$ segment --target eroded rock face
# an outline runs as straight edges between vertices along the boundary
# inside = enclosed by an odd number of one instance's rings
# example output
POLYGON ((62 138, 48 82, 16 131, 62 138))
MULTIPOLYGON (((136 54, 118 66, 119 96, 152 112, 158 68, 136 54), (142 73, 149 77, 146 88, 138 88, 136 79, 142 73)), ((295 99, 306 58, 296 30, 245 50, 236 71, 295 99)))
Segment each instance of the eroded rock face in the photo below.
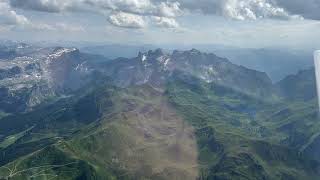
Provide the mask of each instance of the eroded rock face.
POLYGON ((270 95, 272 91, 272 83, 269 77, 264 73, 233 64, 231 62, 224 58, 219 57, 211 53, 203 53, 197 50, 193 49, 189 51, 175 51, 171 54, 163 52, 161 49, 153 50, 146 53, 139 53, 138 57, 131 59, 118 59, 108 63, 104 66, 104 70, 108 75, 113 77, 118 85, 124 87, 135 84, 142 84, 149 83, 156 87, 161 87, 172 74, 177 71, 192 75, 209 83, 213 82, 230 87, 245 93, 257 96, 263 96, 270 95))
MULTIPOLYGON (((5 88, 7 91, 6 95, 0 97, 0 100, 3 105, 18 104, 22 108, 17 108, 19 111, 31 108, 41 103, 49 98, 61 96, 84 86, 87 81, 86 79, 91 72, 86 64, 86 59, 81 56, 79 50, 72 48, 32 48, 26 45, 16 47, 16 51, 21 52, 11 59, 2 59, 0 62, 0 87, 5 88)), ((12 109, 10 108, 2 107, 2 109, 12 109)))
POLYGON ((4 87, 9 89, 11 96, 15 96, 18 91, 27 93, 24 104, 28 107, 36 106, 48 98, 55 96, 64 95, 83 87, 95 77, 90 75, 96 70, 106 76, 110 76, 119 87, 127 87, 131 85, 136 85, 149 84, 156 88, 161 89, 166 83, 171 76, 178 72, 192 75, 209 83, 213 82, 230 87, 245 93, 256 96, 265 96, 271 94, 272 83, 266 74, 233 64, 226 59, 217 56, 213 54, 203 53, 197 50, 193 49, 189 51, 175 51, 171 53, 167 53, 160 49, 143 53, 139 53, 137 57, 131 59, 121 58, 105 63, 93 64, 94 58, 90 59, 84 54, 80 53, 78 49, 58 47, 52 48, 41 48, 35 47, 25 44, 16 44, 8 48, 16 53, 11 59, 2 59, 0 62, 0 87, 4 87))

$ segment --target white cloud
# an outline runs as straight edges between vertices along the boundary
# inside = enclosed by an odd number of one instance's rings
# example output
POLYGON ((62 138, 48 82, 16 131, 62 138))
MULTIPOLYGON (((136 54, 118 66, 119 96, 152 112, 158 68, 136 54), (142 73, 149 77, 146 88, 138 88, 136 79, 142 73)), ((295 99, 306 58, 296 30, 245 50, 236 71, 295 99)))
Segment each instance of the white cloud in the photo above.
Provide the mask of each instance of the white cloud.
POLYGON ((148 0, 111 0, 107 1, 101 0, 85 0, 96 6, 101 7, 106 9, 110 9, 117 12, 110 15, 108 19, 110 23, 114 25, 119 27, 132 28, 143 28, 147 26, 148 21, 144 20, 147 19, 156 20, 156 25, 167 28, 173 28, 179 26, 174 18, 180 15, 182 11, 178 2, 163 2, 155 3, 148 0), (156 16, 158 18, 152 18, 156 16))
POLYGON ((64 11, 86 11, 95 12, 101 14, 107 14, 110 23, 116 26, 130 28, 141 28, 146 26, 146 21, 145 23, 144 18, 149 18, 154 16, 161 17, 167 17, 174 18, 180 15, 183 12, 180 8, 180 3, 174 1, 170 1, 138 0, 10 0, 10 4, 14 7, 18 8, 25 9, 55 13, 58 13, 64 11))
POLYGON ((146 15, 162 16, 169 17, 174 17, 181 13, 180 7, 180 3, 173 1, 163 1, 141 0, 9 0, 11 5, 12 6, 17 8, 48 12, 57 13, 63 11, 82 10, 84 11, 90 8, 96 8, 99 10, 115 11, 119 11, 133 14, 146 15))
POLYGON ((118 11, 127 12, 125 13, 144 14, 149 13, 152 11, 153 5, 149 0, 84 0, 84 4, 85 3, 94 7, 95 7, 106 10, 118 11))
POLYGON ((29 9, 38 11, 51 12, 60 12, 65 10, 72 6, 75 1, 73 0, 9 0, 11 6, 23 9, 29 9))
POLYGON ((178 16, 182 14, 182 10, 180 8, 180 3, 178 2, 170 2, 172 3, 166 2, 160 2, 160 3, 157 7, 157 9, 158 13, 153 13, 156 15, 166 17, 174 17, 178 16))
POLYGON ((111 24, 119 27, 132 28, 142 28, 146 26, 145 20, 144 20, 142 16, 128 13, 120 12, 115 12, 109 16, 108 20, 111 24))
POLYGON ((298 14, 308 19, 320 20, 320 1, 318 0, 276 0, 277 5, 284 8, 285 9, 289 12, 293 14, 298 14))
POLYGON ((284 9, 276 6, 270 3, 266 0, 226 0, 223 9, 223 15, 230 18, 238 20, 255 20, 263 18, 267 18, 286 19, 299 18, 299 16, 291 15, 284 9))
MULTIPOLYGON (((287 1, 289 5, 292 0, 200 0, 196 1, 192 0, 179 0, 180 4, 181 4, 181 8, 191 11, 196 11, 201 12, 205 14, 212 14, 220 16, 223 16, 227 18, 238 20, 255 20, 264 18, 273 19, 294 19, 303 17, 289 12, 285 7, 279 7, 277 1, 287 1)), ((296 0, 294 1, 300 1, 296 0)))
MULTIPOLYGON (((107 17, 109 22, 115 26, 127 28, 141 28, 148 27, 148 23, 159 27, 172 28, 176 28, 181 27, 177 21, 177 17, 185 14, 185 12, 200 12, 204 14, 212 14, 236 20, 280 19, 284 20, 297 19, 303 19, 302 15, 307 13, 302 11, 304 10, 298 11, 300 3, 296 3, 301 0, 292 0, 295 4, 294 6, 290 6, 291 0, 2 0, 4 1, 8 1, 12 7, 31 10, 55 13, 65 12, 82 11, 100 14, 107 17)), ((305 0, 305 2, 310 5, 301 6, 302 9, 308 9, 307 7, 313 7, 313 5, 320 5, 320 3, 315 3, 314 0, 305 0)), ((21 24, 28 21, 24 16, 13 14, 21 24)), ((320 19, 320 12, 312 10, 313 18, 317 13, 320 19)))
POLYGON ((83 27, 81 26, 72 25, 64 23, 57 23, 53 24, 39 23, 33 22, 23 15, 18 14, 17 12, 10 7, 7 1, 4 0, 0 2, 0 31, 9 31, 14 28, 17 29, 40 30, 39 31, 47 30, 45 31, 57 31, 70 32, 74 32, 85 31, 83 27))
POLYGON ((157 26, 167 28, 179 28, 180 26, 178 22, 173 18, 161 17, 153 17, 152 20, 154 20, 157 26))
POLYGON ((97 12, 100 10, 116 11, 120 11, 133 14, 158 16, 163 17, 176 17, 182 13, 181 9, 194 11, 195 10, 208 14, 214 14, 236 19, 248 19, 271 18, 289 19, 298 17, 295 14, 309 18, 320 19, 320 1, 316 0, 303 0, 305 1, 297 0, 8 0, 13 7, 24 9, 29 9, 39 11, 52 12, 71 11, 73 10, 97 12))
POLYGON ((28 19, 25 16, 17 14, 16 11, 12 10, 8 4, 6 3, 8 2, 0 2, 0 24, 8 26, 22 25, 26 25, 30 23, 28 19))

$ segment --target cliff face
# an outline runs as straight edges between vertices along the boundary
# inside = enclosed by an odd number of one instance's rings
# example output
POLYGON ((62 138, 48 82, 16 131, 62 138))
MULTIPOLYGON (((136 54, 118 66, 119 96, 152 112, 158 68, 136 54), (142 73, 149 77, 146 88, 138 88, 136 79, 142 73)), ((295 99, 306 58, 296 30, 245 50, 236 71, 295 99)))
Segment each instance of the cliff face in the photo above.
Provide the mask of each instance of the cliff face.
POLYGON ((0 85, 2 88, 3 95, 0 99, 3 109, 14 109, 13 107, 18 105, 18 111, 30 108, 39 104, 50 98, 59 96, 78 89, 82 87, 87 82, 86 78, 90 73, 89 69, 86 65, 86 60, 77 49, 71 48, 32 48, 28 46, 24 47, 19 47, 19 51, 23 52, 23 48, 27 48, 25 53, 16 54, 12 59, 4 59, 0 61, 0 85), (6 106, 14 106, 10 108, 6 106))
POLYGON ((228 60, 212 54, 203 53, 195 49, 188 51, 175 51, 171 54, 165 53, 160 49, 139 54, 138 57, 130 59, 119 59, 109 62, 104 66, 104 70, 108 75, 113 77, 118 85, 123 87, 135 84, 139 84, 150 83, 157 87, 161 87, 174 72, 179 72, 189 74, 209 83, 213 82, 236 89, 236 90, 255 96, 270 96, 272 93, 272 83, 269 77, 264 73, 233 64, 228 60))

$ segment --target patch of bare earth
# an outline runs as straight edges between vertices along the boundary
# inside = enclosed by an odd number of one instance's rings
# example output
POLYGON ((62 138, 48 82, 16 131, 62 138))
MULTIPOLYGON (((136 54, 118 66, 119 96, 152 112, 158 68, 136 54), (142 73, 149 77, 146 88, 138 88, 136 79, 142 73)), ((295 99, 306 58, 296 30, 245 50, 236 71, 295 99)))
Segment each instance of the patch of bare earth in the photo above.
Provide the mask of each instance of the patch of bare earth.
POLYGON ((77 156, 101 167, 109 169, 116 169, 118 176, 128 176, 134 179, 148 179, 189 180, 193 180, 197 178, 198 174, 198 155, 196 138, 193 128, 179 116, 169 104, 164 96, 156 90, 142 89, 132 92, 127 92, 118 97, 114 100, 117 110, 110 114, 105 115, 98 130, 93 131, 92 133, 74 141, 75 149, 77 156))

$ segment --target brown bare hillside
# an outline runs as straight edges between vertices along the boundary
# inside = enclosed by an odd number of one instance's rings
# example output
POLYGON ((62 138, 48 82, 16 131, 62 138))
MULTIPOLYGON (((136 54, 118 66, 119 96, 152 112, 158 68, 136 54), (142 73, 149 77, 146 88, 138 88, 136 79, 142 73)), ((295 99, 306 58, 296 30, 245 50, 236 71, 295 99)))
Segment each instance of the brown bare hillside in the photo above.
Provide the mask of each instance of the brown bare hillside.
POLYGON ((176 179, 193 180, 198 176, 197 161, 198 154, 196 141, 193 128, 180 118, 167 102, 167 100, 158 92, 149 87, 143 89, 138 88, 122 93, 113 100, 117 113, 105 114, 98 131, 95 130, 87 135, 78 138, 70 143, 73 153, 83 159, 89 160, 93 164, 99 164, 100 167, 110 170, 110 168, 118 173, 122 172, 120 176, 132 178, 161 179, 176 179))

